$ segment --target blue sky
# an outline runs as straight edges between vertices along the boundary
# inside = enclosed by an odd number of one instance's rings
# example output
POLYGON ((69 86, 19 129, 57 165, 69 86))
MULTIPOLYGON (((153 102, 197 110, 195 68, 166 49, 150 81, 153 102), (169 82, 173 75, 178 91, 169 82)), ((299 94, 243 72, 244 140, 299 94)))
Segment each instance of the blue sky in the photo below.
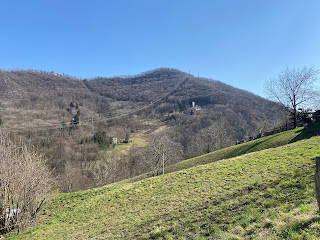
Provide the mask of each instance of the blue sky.
POLYGON ((176 0, 91 0, 46 1, 34 0, 25 1, 9 0, 1 0, 0 5, 0 69, 38 69, 60 73, 64 73, 81 78, 88 78, 99 76, 131 75, 161 67, 176 68, 192 74, 214 79, 262 95, 264 82, 278 74, 283 68, 310 66, 320 69, 320 0, 296 0, 242 0, 210 0, 184 1, 176 0))

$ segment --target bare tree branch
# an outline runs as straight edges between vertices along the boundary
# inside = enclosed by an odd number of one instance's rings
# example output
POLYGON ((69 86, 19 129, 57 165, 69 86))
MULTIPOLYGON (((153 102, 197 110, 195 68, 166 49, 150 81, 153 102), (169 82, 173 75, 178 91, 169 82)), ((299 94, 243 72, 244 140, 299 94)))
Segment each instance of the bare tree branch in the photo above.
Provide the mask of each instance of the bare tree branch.
POLYGON ((15 142, 10 139, 8 134, 4 134, 0 133, 0 235, 22 227, 35 218, 48 194, 50 190, 52 181, 50 173, 45 164, 44 158, 36 152, 30 150, 21 142, 15 142))
POLYGON ((265 91, 271 100, 276 101, 290 110, 294 123, 294 127, 298 126, 297 125, 297 110, 298 106, 307 107, 308 104, 312 104, 315 99, 319 97, 319 92, 316 88, 315 84, 318 79, 319 70, 317 70, 312 67, 305 67, 301 69, 297 69, 295 68, 291 69, 287 68, 279 73, 277 79, 272 79, 266 82, 265 87, 265 91))

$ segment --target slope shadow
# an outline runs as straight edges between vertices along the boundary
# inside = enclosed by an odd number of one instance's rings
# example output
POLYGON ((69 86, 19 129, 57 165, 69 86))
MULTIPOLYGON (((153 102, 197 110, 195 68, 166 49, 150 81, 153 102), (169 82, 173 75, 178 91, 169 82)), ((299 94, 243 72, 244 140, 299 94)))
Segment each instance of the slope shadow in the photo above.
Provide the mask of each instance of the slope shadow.
POLYGON ((315 124, 310 124, 305 127, 297 132, 299 132, 300 133, 289 142, 292 143, 305 139, 308 139, 315 136, 319 136, 320 134, 320 125, 313 123, 315 124))
MULTIPOLYGON (((230 157, 233 157, 256 151, 257 151, 259 145, 261 145, 265 143, 266 142, 270 142, 271 139, 277 137, 275 134, 274 136, 272 136, 266 139, 259 141, 256 142, 252 144, 248 144, 247 146, 243 148, 239 151, 232 155, 235 155, 230 157)), ((264 147, 263 149, 265 149, 264 147)))

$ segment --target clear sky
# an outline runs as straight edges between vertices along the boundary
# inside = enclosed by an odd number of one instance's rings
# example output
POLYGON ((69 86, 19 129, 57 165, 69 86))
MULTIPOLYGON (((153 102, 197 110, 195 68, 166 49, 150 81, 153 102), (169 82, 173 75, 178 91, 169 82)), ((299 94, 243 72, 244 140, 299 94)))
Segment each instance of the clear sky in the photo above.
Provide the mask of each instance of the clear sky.
POLYGON ((0 0, 0 69, 38 69, 60 73, 64 73, 81 78, 91 78, 97 76, 131 75, 161 67, 176 68, 194 75, 215 79, 240 88, 262 95, 264 82, 272 77, 276 77, 278 72, 287 67, 313 66, 320 69, 320 0, 194 0, 83 0, 0 0))

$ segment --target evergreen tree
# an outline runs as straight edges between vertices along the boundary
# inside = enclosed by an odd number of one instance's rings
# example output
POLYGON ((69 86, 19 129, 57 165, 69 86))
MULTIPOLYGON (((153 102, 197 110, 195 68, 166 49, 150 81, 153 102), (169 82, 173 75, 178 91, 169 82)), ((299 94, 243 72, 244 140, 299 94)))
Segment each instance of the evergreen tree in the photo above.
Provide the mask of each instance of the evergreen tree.
POLYGON ((73 124, 75 125, 79 125, 80 121, 80 109, 78 109, 77 113, 74 117, 73 124))
POLYGON ((110 139, 106 137, 106 136, 105 132, 104 132, 99 131, 94 134, 93 139, 94 143, 96 143, 101 147, 99 148, 105 149, 109 148, 110 143, 110 139))
POLYGON ((129 143, 129 138, 130 136, 128 132, 125 137, 125 140, 122 142, 126 143, 129 143))

